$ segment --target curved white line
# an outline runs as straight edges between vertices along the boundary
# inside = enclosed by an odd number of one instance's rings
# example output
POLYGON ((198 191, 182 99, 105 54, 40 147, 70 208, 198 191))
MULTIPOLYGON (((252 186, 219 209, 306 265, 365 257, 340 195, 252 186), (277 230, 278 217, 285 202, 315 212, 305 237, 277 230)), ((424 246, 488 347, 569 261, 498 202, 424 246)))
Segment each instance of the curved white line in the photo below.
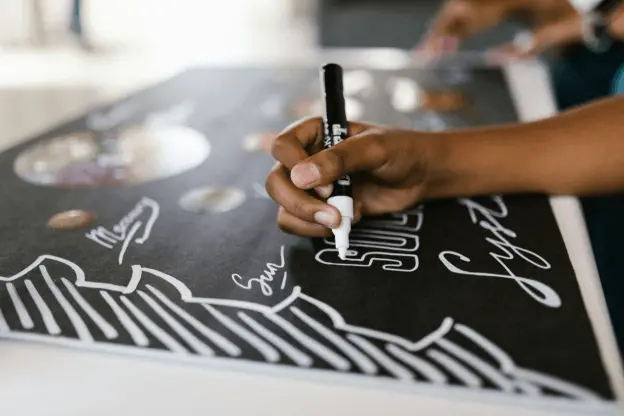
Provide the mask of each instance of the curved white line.
POLYGON ((446 369, 457 378, 457 379, 468 387, 473 388, 480 388, 482 385, 482 380, 467 368, 448 355, 438 350, 429 349, 426 354, 446 369))
POLYGON ((118 337, 118 332, 110 323, 99 314, 67 279, 63 277, 61 280, 70 294, 76 302, 91 319, 100 329, 107 339, 114 339, 118 337))
POLYGON ((384 341, 397 344, 412 352, 420 350, 427 347, 440 338, 444 336, 449 332, 453 325, 453 320, 449 317, 445 318, 439 327, 434 331, 425 337, 415 342, 406 339, 402 337, 368 328, 360 327, 347 324, 342 316, 337 310, 325 303, 304 294, 300 294, 299 298, 308 302, 314 305, 323 311, 330 318, 335 329, 343 330, 347 332, 357 334, 384 341))
POLYGON ((196 352, 202 355, 209 356, 214 355, 214 351, 195 336, 159 305, 157 302, 144 292, 139 290, 138 294, 159 317, 185 342, 196 352))
POLYGON ((110 295, 107 291, 100 291, 100 294, 104 300, 109 306, 121 324, 128 333, 135 344, 141 347, 146 347, 150 344, 149 340, 145 334, 132 319, 110 295))
POLYGON ((511 374, 515 371, 516 367, 514 363, 507 353, 505 352, 499 347, 488 339, 471 328, 463 324, 455 323, 454 329, 479 346, 499 363, 501 369, 504 374, 511 374))
POLYGON ((7 283, 6 285, 9 296, 11 299, 21 324, 23 328, 30 329, 34 328, 34 323, 27 310, 17 291, 12 283, 7 283))
POLYGON ((266 360, 270 362, 278 362, 280 358, 279 352, 269 344, 253 333, 224 314, 214 308, 208 304, 202 304, 203 307, 219 322, 258 351, 264 358, 266 360))
POLYGON ((386 344, 386 350, 392 355, 406 364, 410 366, 416 371, 421 374, 430 382, 437 384, 446 384, 448 381, 447 377, 439 370, 434 366, 428 362, 418 357, 411 354, 395 344, 386 344))
POLYGON ((281 351, 297 365, 303 367, 310 367, 313 363, 312 358, 280 337, 272 331, 265 327, 245 313, 243 312, 238 312, 239 318, 252 329, 281 351))
POLYGON ((232 342, 217 332, 206 326, 193 316, 177 305, 161 292, 147 283, 146 287, 164 304, 201 334, 227 353, 229 356, 240 356, 242 353, 241 349, 232 342))
POLYGON ((287 333, 294 339, 333 367, 341 371, 349 370, 351 366, 349 361, 313 338, 303 332, 287 320, 276 314, 265 314, 266 318, 278 326, 287 333))
POLYGON ((301 292, 301 290, 300 286, 295 286, 293 289, 292 293, 286 298, 277 304, 270 308, 270 311, 264 313, 276 313, 282 310, 288 306, 296 300, 299 296, 301 292))
POLYGON ((411 371, 394 361, 374 345, 367 340, 355 334, 348 334, 347 338, 370 356, 381 365, 384 369, 397 378, 406 380, 415 378, 414 377, 411 371))
POLYGON ((471 366, 491 381, 497 387, 506 392, 513 392, 516 386, 499 371, 486 362, 453 342, 446 339, 440 339, 436 341, 437 345, 466 363, 471 366))
POLYGON ((134 240, 137 244, 143 244, 150 237, 152 229, 155 223, 159 216, 160 210, 159 204, 155 201, 146 197, 142 197, 142 203, 147 205, 152 208, 152 213, 146 224, 144 231, 143 236, 138 238, 134 240))
POLYGON ((26 279, 25 282, 26 287, 34 302, 43 320, 45 326, 48 332, 53 335, 57 335, 61 333, 61 330, 54 318, 54 316, 48 306, 40 295, 35 287, 30 280, 26 279))
POLYGON ((94 342, 93 337, 88 328, 80 316, 70 303, 64 296, 58 287, 51 278, 45 266, 41 265, 40 268, 43 278, 53 295, 61 306, 75 330, 78 337, 80 339, 87 342, 94 342))
POLYGON ((297 317, 332 344, 355 363, 361 371, 367 374, 376 374, 378 370, 377 366, 365 355, 346 341, 343 336, 337 334, 325 326, 296 307, 291 307, 290 309, 293 313, 297 317))
POLYGON ((560 393, 566 394, 574 398, 590 401, 599 401, 600 399, 598 395, 584 388, 570 383, 550 375, 543 374, 532 370, 521 368, 517 368, 515 371, 515 376, 519 379, 535 384, 560 393))
POLYGON ((123 242, 122 247, 119 253, 118 259, 118 263, 121 265, 123 261, 123 258, 128 247, 132 239, 138 230, 138 228, 142 225, 142 221, 136 221, 138 222, 134 223, 126 236, 125 240, 123 242))
POLYGON ((187 349, 155 323, 127 298, 121 295, 120 299, 138 321, 157 339, 168 349, 173 352, 183 354, 188 353, 187 349))
MULTIPOLYGON (((363 254, 361 259, 359 258, 347 257, 347 259, 341 263, 333 262, 329 262, 321 259, 321 257, 324 253, 329 252, 337 253, 337 250, 333 248, 328 248, 320 251, 316 254, 315 258, 318 262, 323 264, 347 267, 371 267, 376 260, 386 263, 381 266, 383 270, 401 272, 412 272, 418 269, 419 263, 418 255, 413 254, 394 253, 386 252, 367 252, 363 254), (403 257, 411 259, 415 261, 415 266, 409 269, 399 269, 398 267, 403 266, 403 262, 395 257, 403 257), (365 261, 366 258, 374 255, 387 256, 385 257, 373 257, 369 259, 368 263, 362 264, 354 263, 358 261, 365 261)), ((385 249, 385 247, 376 247, 381 249, 385 249)))
POLYGON ((3 333, 7 333, 7 334, 11 332, 11 330, 3 314, 1 308, 0 311, 0 336, 1 338, 3 333))

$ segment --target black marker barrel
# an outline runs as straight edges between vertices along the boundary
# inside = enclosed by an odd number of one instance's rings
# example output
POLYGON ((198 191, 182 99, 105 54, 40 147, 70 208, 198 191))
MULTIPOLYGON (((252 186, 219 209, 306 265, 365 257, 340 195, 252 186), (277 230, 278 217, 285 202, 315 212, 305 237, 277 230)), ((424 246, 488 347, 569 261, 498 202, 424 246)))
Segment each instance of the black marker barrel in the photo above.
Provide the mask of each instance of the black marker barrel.
MULTIPOLYGON (((348 134, 348 128, 343 91, 343 70, 339 65, 331 63, 322 67, 321 74, 322 95, 324 106, 323 128, 324 132, 324 148, 328 149, 346 139, 348 134)), ((335 207, 340 212, 342 220, 340 226, 332 231, 335 237, 335 244, 341 259, 345 260, 349 246, 349 235, 354 215, 351 187, 351 178, 347 174, 334 182, 332 193, 326 202, 335 207)))
MULTIPOLYGON (((343 70, 341 66, 330 62, 321 68, 321 76, 322 92, 324 104, 324 148, 327 149, 338 144, 348 136, 348 126, 345 107, 345 101, 343 93, 343 70)), ((351 181, 350 176, 346 175, 334 183, 334 189, 331 196, 351 196, 351 181)))

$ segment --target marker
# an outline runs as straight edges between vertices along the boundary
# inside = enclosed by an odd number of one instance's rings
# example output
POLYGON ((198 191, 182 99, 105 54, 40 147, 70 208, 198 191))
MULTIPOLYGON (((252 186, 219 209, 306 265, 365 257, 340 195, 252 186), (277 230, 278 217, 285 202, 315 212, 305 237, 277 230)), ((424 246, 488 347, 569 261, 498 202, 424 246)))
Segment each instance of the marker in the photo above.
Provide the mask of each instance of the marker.
MULTIPOLYGON (((324 115, 323 119, 324 129, 324 148, 329 149, 347 138, 348 129, 343 91, 343 70, 339 65, 331 63, 321 67, 321 84, 324 106, 324 115)), ((354 214, 350 176, 346 175, 334 182, 332 193, 326 202, 337 208, 341 215, 341 223, 338 228, 332 229, 335 239, 335 243, 340 259, 345 260, 349 246, 349 235, 354 214)))

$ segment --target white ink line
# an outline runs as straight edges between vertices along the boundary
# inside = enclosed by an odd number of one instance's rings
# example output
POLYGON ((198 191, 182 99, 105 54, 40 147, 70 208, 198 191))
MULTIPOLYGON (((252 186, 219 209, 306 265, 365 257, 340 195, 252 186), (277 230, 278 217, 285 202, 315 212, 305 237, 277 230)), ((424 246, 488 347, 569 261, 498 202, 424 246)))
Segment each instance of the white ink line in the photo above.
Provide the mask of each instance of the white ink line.
POLYGON ((167 348, 173 352, 182 353, 187 353, 188 351, 177 341, 145 315, 144 313, 127 298, 125 296, 121 296, 120 298, 122 302, 130 311, 139 322, 156 338, 167 348))
POLYGON ((201 334, 227 353, 229 356, 240 356, 242 352, 241 349, 229 340, 217 332, 209 328, 183 309, 177 305, 161 292, 152 286, 148 284, 147 288, 164 304, 201 334))
POLYGON ((311 357, 301 351, 271 331, 243 312, 237 312, 240 319, 257 333, 263 337, 290 358, 297 366, 310 367, 313 363, 311 357))
POLYGON ((513 392, 515 388, 514 384, 507 379, 502 373, 480 358, 456 344, 446 339, 441 339, 436 342, 438 346, 462 360, 471 366, 490 380, 497 387, 506 392, 513 392))
POLYGON ((140 329, 132 319, 108 293, 104 291, 99 291, 102 297, 113 311, 119 321, 129 334, 135 344, 141 347, 147 347, 149 344, 149 340, 142 330, 140 329))
POLYGON ((428 362, 418 357, 411 354, 407 351, 396 345, 392 344, 386 344, 386 351, 399 360, 410 366, 416 371, 421 374, 430 382, 437 384, 445 384, 449 381, 446 376, 434 366, 428 362))
POLYGON ((517 368, 515 374, 517 378, 522 380, 542 386, 550 390, 569 395, 574 398, 590 401, 597 401, 601 399, 598 396, 586 389, 572 384, 552 376, 543 374, 530 370, 522 368, 517 368))
POLYGON ((138 291, 139 295, 148 305, 172 330, 179 335, 181 339, 185 342, 198 353, 202 355, 214 355, 214 351, 185 328, 174 318, 168 313, 153 299, 148 295, 142 291, 138 291))
POLYGON ((98 313, 68 280, 64 278, 60 278, 70 294, 76 302, 100 329, 107 339, 114 339, 118 337, 118 333, 116 329, 98 313))
POLYGON ((469 370, 457 361, 441 351, 431 349, 427 351, 427 355, 446 369, 460 381, 469 387, 476 388, 481 387, 482 381, 469 370))
POLYGON ((510 374, 514 372, 516 367, 510 357, 499 347, 485 337, 466 325, 458 323, 454 325, 454 329, 478 345, 498 362, 504 374, 510 374))
POLYGON ((43 278, 48 286, 53 295, 59 303, 62 308, 65 312, 71 323, 76 331, 78 338, 84 341, 92 342, 94 341, 93 337, 88 328, 78 313, 64 296, 49 274, 46 267, 42 265, 40 268, 43 278))
POLYGON ((349 370, 351 366, 350 362, 310 336, 304 333, 299 329, 279 315, 269 314, 265 314, 266 318, 267 318, 286 332, 301 344, 321 358, 330 365, 339 370, 344 371, 349 370))
POLYGON ((276 313, 280 311, 289 305, 297 298, 298 298, 301 293, 301 289, 300 286, 295 286, 293 289, 292 293, 286 298, 277 304, 270 308, 270 312, 272 313, 276 313))
POLYGON ((151 234, 152 229, 156 221, 159 216, 160 211, 160 207, 158 203, 150 198, 144 197, 142 200, 143 203, 146 203, 151 206, 152 210, 152 214, 148 220, 145 227, 144 232, 142 237, 135 239, 136 244, 144 244, 151 234))
POLYGON ((123 261, 123 258, 127 249, 129 244, 141 225, 142 225, 142 221, 137 221, 131 228, 128 234, 123 242, 122 247, 120 251, 118 259, 118 263, 121 265, 123 261))
POLYGON ((34 328, 34 324, 27 310, 15 288, 13 284, 9 282, 6 285, 8 292, 16 311, 21 324, 23 328, 30 329, 34 328))
POLYGON ((264 313, 271 310, 268 306, 261 305, 253 302, 228 299, 210 298, 194 297, 192 293, 186 285, 174 277, 154 269, 147 268, 136 265, 131 266, 133 272, 130 281, 126 287, 118 287, 117 291, 122 291, 125 293, 131 293, 137 288, 142 276, 142 272, 146 272, 163 280, 174 287, 179 292, 181 300, 187 303, 207 304, 214 305, 220 305, 258 311, 264 313))
POLYGON ((436 340, 444 336, 449 332, 453 325, 453 320, 449 317, 444 319, 439 328, 417 342, 413 342, 399 336, 374 330, 369 328, 360 327, 347 324, 341 314, 331 306, 323 302, 301 293, 298 297, 316 306, 328 315, 336 329, 396 344, 401 346, 411 352, 417 351, 429 346, 436 340))
POLYGON ((1 308, 0 310, 0 335, 3 333, 9 333, 12 331, 11 330, 3 314, 1 308))
POLYGON ((285 271, 283 277, 280 288, 282 290, 284 290, 286 284, 287 276, 287 271, 285 271))
POLYGON ((353 334, 350 334, 346 337, 374 359, 391 374, 397 378, 406 380, 414 378, 413 374, 406 368, 394 361, 368 340, 357 335, 353 334))
POLYGON ((361 371, 367 374, 376 374, 378 370, 377 366, 367 357, 340 336, 325 326, 296 307, 291 307, 290 310, 302 321, 313 329, 336 347, 356 364, 361 371))
POLYGON ((202 304, 203 307, 216 319, 223 325, 241 338, 253 347, 269 362, 275 362, 279 361, 280 357, 279 353, 273 347, 251 332, 211 306, 207 304, 202 304))
POLYGON ((26 287, 34 302, 42 318, 48 332, 53 335, 58 335, 61 331, 51 311, 48 306, 42 298, 37 291, 35 287, 30 280, 26 279, 25 282, 26 287))

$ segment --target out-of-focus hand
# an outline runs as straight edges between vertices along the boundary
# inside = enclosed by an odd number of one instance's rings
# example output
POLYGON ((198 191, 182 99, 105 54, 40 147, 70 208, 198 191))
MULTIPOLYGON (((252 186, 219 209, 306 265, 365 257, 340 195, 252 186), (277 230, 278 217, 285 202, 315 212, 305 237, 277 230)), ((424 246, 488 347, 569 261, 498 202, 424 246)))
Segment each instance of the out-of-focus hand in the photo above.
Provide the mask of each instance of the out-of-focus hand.
POLYGON ((570 45, 571 44, 582 42, 582 21, 580 15, 576 14, 571 14, 549 23, 531 32, 520 33, 513 42, 500 46, 492 51, 495 56, 505 58, 510 58, 521 59, 533 57, 549 50, 570 45))
POLYGON ((418 50, 436 54, 448 52, 453 52, 459 48, 461 42, 471 36, 499 24, 504 20, 515 10, 514 6, 517 0, 446 0, 441 10, 433 22, 428 33, 416 48, 418 50))
MULTIPOLYGON (((532 32, 528 32, 517 37, 516 41, 500 47, 493 51, 494 55, 506 58, 513 58, 517 59, 530 58, 547 51, 567 46, 571 44, 583 42, 583 27, 582 18, 577 12, 572 12, 559 17, 557 20, 545 24, 532 32)), ((609 26, 609 33, 614 37, 618 39, 624 39, 624 7, 622 7, 614 14, 609 26)))
POLYGON ((349 123, 349 139, 327 150, 322 150, 323 132, 321 118, 311 118, 300 121, 289 127, 274 140, 271 152, 278 162, 268 177, 266 185, 269 194, 279 205, 278 224, 283 231, 306 236, 324 236, 332 234, 330 229, 340 225, 340 215, 336 208, 327 204, 322 200, 330 195, 334 181, 347 173, 352 177, 355 209, 355 223, 365 214, 380 214, 399 211, 411 206, 421 198, 425 190, 435 145, 430 133, 420 133, 359 123, 349 123))
MULTIPOLYGON (((456 51, 464 40, 471 36, 495 26, 501 23, 508 18, 518 13, 524 13, 529 19, 532 27, 544 27, 563 18, 577 13, 567 0, 446 0, 441 10, 434 21, 429 32, 417 46, 417 50, 435 54, 440 54, 456 51)), ((544 36, 548 36, 547 32, 544 36)))

